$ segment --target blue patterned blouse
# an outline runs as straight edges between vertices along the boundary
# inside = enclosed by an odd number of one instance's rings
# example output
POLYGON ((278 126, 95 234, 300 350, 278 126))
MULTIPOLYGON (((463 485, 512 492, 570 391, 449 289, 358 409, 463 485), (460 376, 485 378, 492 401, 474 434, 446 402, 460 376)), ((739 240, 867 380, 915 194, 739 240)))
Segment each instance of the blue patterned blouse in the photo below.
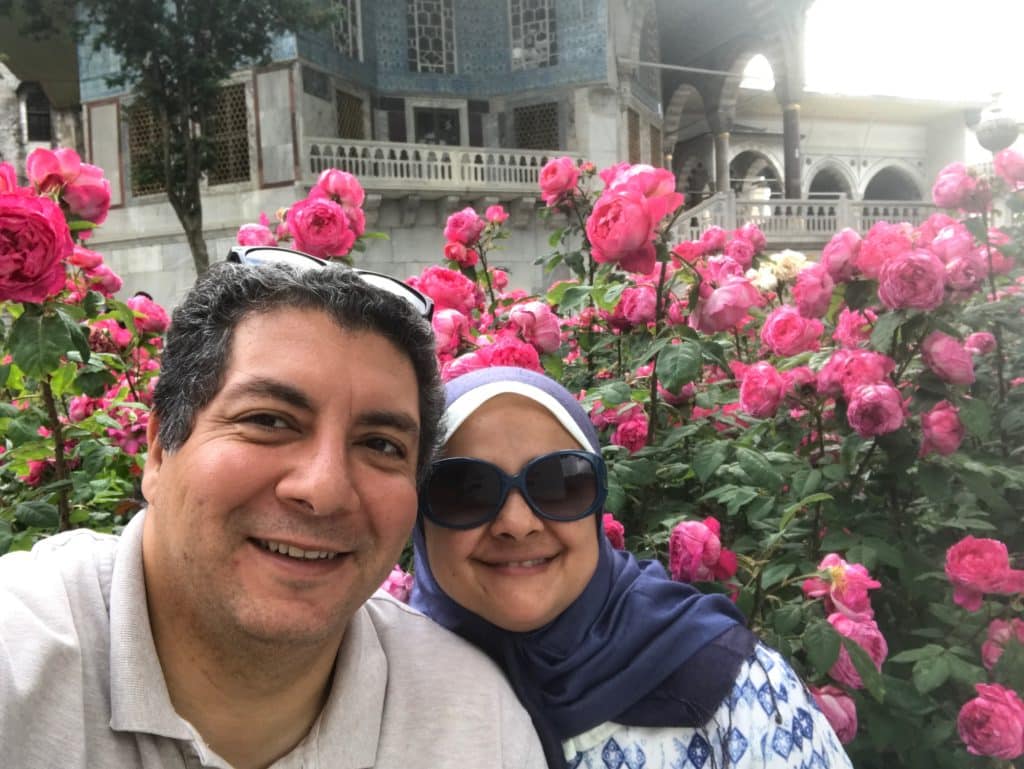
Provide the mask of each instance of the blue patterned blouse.
POLYGON ((833 730, 798 677, 781 655, 760 643, 752 654, 741 666, 731 694, 703 727, 635 727, 607 722, 563 743, 568 766, 572 769, 852 769, 851 763, 833 730))

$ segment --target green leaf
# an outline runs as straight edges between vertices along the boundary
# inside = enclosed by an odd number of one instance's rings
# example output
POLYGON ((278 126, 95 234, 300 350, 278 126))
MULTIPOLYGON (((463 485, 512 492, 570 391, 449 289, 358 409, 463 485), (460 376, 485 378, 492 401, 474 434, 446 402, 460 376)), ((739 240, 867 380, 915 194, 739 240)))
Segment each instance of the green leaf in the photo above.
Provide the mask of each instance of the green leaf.
POLYGON ((973 236, 976 241, 980 243, 985 243, 987 238, 985 218, 980 216, 970 216, 962 220, 963 224, 973 236))
POLYGON ((987 439, 991 433, 992 427, 992 415, 990 407, 985 401, 978 399, 964 399, 958 405, 959 417, 965 428, 973 435, 983 440, 987 439))
POLYGON ((548 239, 549 246, 553 248, 557 247, 561 240, 565 231, 564 228, 559 228, 552 232, 548 239))
POLYGON ((593 389, 590 393, 594 396, 607 408, 613 408, 627 402, 631 401, 632 397, 632 391, 628 384, 621 380, 616 380, 593 389))
POLYGON ((594 298, 596 303, 601 309, 609 311, 613 310, 618 303, 624 290, 628 285, 624 282, 616 282, 609 285, 594 289, 594 298))
POLYGON ((722 441, 701 444, 695 452, 691 467, 701 483, 705 483, 718 469, 724 462, 728 453, 729 443, 722 441))
POLYGON ((781 583, 791 574, 797 569, 797 565, 793 563, 775 563, 766 567, 761 573, 761 584, 763 588, 768 588, 781 583))
POLYGON ((790 524, 799 512, 813 504, 826 501, 832 501, 835 497, 822 491, 808 496, 793 504, 788 506, 783 512, 778 529, 782 531, 790 524))
POLYGON ((636 487, 643 487, 654 483, 656 479, 657 465, 649 459, 635 459, 622 462, 618 462, 613 465, 611 472, 614 477, 624 485, 636 487))
POLYGON ((870 344, 873 349, 887 354, 891 352, 893 336, 905 319, 902 313, 895 311, 882 314, 875 323, 870 339, 870 344))
POLYGON ((12 543, 13 535, 10 524, 5 520, 0 517, 0 556, 8 552, 12 543))
POLYGON ((855 668, 861 679, 864 686, 876 701, 880 702, 884 701, 884 687, 881 674, 865 650, 858 644, 850 638, 842 637, 842 643, 848 653, 855 668))
POLYGON ((93 371, 85 370, 79 372, 76 381, 79 388, 82 392, 91 397, 99 397, 103 395, 109 387, 115 383, 116 379, 112 373, 105 369, 93 371))
POLYGON ((669 345, 661 351, 658 361, 658 377, 667 391, 674 393, 679 392, 683 386, 695 380, 701 372, 701 350, 698 344, 689 340, 677 345, 669 345))
POLYGON ((55 505, 39 500, 21 502, 15 508, 15 518, 22 526, 49 529, 56 529, 59 522, 59 514, 55 505))
POLYGON ((561 299, 557 302, 560 312, 568 312, 582 308, 591 298, 592 287, 583 285, 569 285, 562 294, 561 299))
POLYGON ((804 648, 811 663, 821 676, 825 676, 838 659, 841 641, 841 636, 828 622, 820 620, 810 624, 804 634, 803 639, 804 648))
POLYGON ((922 694, 926 694, 941 686, 948 680, 951 671, 948 656, 943 655, 932 658, 920 660, 914 664, 912 671, 912 678, 915 688, 922 694))
POLYGON ((785 635, 791 633, 799 624, 803 616, 802 608, 796 604, 787 604, 772 612, 772 622, 776 631, 781 635, 785 635))
POLYGON ((781 476, 760 452, 741 446, 736 448, 736 454, 741 468, 755 483, 772 491, 777 491, 782 485, 784 480, 781 476))
POLYGON ((58 367, 62 358, 74 345, 63 319, 56 315, 39 315, 26 312, 13 323, 9 341, 13 360, 26 375, 40 379, 58 367))
POLYGON ((845 300, 848 306, 852 309, 861 309, 877 302, 877 282, 866 280, 859 280, 846 284, 845 295, 845 300))
POLYGON ((901 663, 914 662, 933 659, 945 652, 944 648, 935 644, 929 644, 925 646, 915 649, 906 650, 888 658, 888 663, 901 663))
POLYGON ((78 367, 74 362, 68 361, 56 371, 51 380, 51 386, 54 393, 58 397, 63 396, 74 383, 78 367))

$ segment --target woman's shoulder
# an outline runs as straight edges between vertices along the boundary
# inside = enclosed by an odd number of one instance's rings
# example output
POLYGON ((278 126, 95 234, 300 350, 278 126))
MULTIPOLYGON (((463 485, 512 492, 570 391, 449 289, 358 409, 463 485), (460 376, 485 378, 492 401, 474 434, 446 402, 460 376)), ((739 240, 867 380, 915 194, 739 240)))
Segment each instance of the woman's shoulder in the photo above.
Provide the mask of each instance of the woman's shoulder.
POLYGON ((796 766, 849 769, 849 761, 839 741, 797 675, 779 653, 759 642, 739 669, 730 693, 707 722, 700 727, 657 727, 604 724, 564 743, 570 769, 635 769, 668 769, 672 767, 751 769, 780 769, 796 766))

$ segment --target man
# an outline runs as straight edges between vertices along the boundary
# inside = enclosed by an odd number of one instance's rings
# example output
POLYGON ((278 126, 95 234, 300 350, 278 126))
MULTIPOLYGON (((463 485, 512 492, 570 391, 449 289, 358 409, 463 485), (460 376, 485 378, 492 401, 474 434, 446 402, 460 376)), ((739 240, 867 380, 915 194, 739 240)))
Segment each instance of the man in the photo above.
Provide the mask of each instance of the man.
POLYGON ((82 530, 55 536, 28 552, 0 557, 0 735, 5 767, 402 767, 543 767, 542 753, 528 718, 491 662, 419 614, 376 590, 396 560, 415 519, 417 479, 436 440, 441 399, 424 299, 397 281, 392 293, 372 288, 353 272, 336 267, 223 264, 203 276, 173 315, 149 424, 149 453, 141 485, 148 505, 117 538, 82 530))

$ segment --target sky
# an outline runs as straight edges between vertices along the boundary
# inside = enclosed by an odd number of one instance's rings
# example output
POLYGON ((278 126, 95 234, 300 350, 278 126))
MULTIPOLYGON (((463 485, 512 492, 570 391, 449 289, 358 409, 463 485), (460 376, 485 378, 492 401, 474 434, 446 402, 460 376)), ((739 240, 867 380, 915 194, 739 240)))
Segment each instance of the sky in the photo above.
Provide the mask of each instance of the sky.
MULTIPOLYGON (((816 0, 807 13, 805 75, 807 90, 829 93, 884 95, 960 101, 989 101, 994 92, 1002 92, 1003 106, 1024 121, 1024 46, 1020 46, 1024 31, 1024 0, 816 0)), ((754 65, 763 79, 770 74, 754 65)), ((761 80, 760 85, 770 87, 770 81, 761 80)))
POLYGON ((1024 28, 1024 0, 816 0, 807 13, 805 75, 807 89, 829 93, 891 95, 932 99, 968 100, 987 99, 995 92, 1002 92, 1013 105, 1024 107, 1024 51, 1020 45, 1024 28))

